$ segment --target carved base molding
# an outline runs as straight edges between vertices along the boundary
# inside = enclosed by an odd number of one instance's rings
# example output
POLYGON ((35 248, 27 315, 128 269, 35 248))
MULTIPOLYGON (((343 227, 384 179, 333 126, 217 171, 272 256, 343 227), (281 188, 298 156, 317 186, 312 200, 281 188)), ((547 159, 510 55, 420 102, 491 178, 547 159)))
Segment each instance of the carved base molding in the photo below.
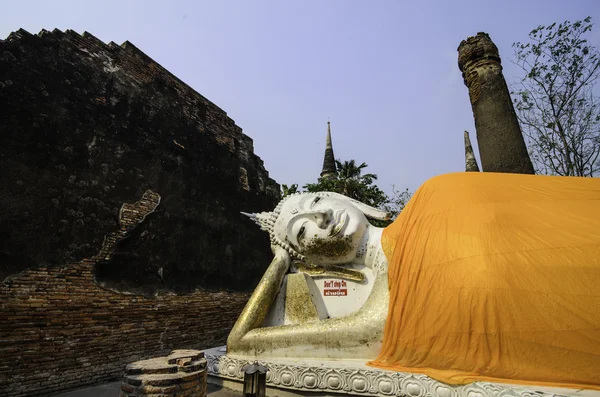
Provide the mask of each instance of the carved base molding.
MULTIPOLYGON (((287 389, 299 394, 343 394, 384 397, 392 396, 405 397, 561 397, 565 396, 590 397, 600 397, 600 392, 589 390, 583 390, 529 386, 522 386, 485 382, 476 382, 471 384, 454 386, 442 383, 425 375, 387 371, 368 367, 358 361, 342 361, 292 360, 275 359, 267 361, 259 359, 259 363, 268 367, 266 382, 268 388, 287 389)), ((224 347, 204 350, 207 361, 208 376, 243 383, 243 374, 241 368, 249 361, 226 356, 224 347)), ((266 395, 276 395, 268 391, 266 395)))

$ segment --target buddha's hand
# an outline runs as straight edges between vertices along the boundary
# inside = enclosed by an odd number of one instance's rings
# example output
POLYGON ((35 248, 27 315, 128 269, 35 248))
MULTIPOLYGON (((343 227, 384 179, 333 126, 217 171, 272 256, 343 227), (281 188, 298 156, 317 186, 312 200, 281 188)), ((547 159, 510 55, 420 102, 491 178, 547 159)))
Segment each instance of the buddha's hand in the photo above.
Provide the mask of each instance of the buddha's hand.
POLYGON ((288 251, 280 246, 276 245, 272 244, 274 245, 271 245, 271 249, 275 257, 276 258, 280 261, 276 261, 281 263, 285 266, 285 270, 288 271, 291 263, 291 257, 288 251))

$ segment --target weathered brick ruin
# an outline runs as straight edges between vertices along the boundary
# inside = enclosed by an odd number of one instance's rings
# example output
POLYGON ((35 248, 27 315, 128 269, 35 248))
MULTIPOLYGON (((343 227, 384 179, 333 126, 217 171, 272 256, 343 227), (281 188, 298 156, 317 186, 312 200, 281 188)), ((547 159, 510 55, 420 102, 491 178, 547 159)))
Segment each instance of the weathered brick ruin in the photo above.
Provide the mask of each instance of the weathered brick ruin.
POLYGON ((106 45, 90 34, 56 30, 33 35, 21 30, 0 41, 0 104, 4 117, 0 118, 0 237, 0 396, 41 396, 76 387, 120 378, 127 363, 170 353, 174 349, 199 349, 223 344, 232 325, 271 258, 267 236, 238 212, 272 210, 279 197, 279 189, 253 151, 252 140, 220 109, 175 77, 130 43, 106 45))
POLYGON ((468 131, 464 131, 465 158, 465 172, 478 172, 480 171, 476 160, 470 139, 468 131))
POLYGON ((121 379, 126 365, 135 361, 168 354, 173 349, 202 349, 224 344, 228 333, 250 295, 242 292, 207 292, 199 291, 183 296, 172 293, 161 294, 155 298, 120 294, 99 288, 92 280, 93 261, 85 261, 80 264, 61 267, 42 267, 24 272, 21 276, 13 278, 10 284, 0 287, 0 357, 0 395, 5 396, 43 396, 86 385, 121 379))
POLYGON ((462 41, 458 48, 458 63, 468 90, 474 117, 481 164, 484 172, 501 172, 533 174, 534 169, 527 150, 505 79, 502 72, 501 59, 497 48, 490 38, 488 34, 480 32, 475 36, 462 41))

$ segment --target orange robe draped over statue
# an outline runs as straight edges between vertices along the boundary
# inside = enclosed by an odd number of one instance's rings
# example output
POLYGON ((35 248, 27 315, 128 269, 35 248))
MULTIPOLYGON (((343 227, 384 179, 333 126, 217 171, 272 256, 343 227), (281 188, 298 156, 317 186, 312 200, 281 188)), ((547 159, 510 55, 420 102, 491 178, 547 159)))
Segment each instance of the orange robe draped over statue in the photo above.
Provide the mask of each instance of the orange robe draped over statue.
POLYGON ((487 173, 456 173, 431 178, 417 191, 397 220, 383 231, 382 245, 389 260, 390 301, 382 352, 370 365, 392 370, 423 373, 449 384, 462 384, 480 380, 516 383, 600 389, 600 179, 487 173))

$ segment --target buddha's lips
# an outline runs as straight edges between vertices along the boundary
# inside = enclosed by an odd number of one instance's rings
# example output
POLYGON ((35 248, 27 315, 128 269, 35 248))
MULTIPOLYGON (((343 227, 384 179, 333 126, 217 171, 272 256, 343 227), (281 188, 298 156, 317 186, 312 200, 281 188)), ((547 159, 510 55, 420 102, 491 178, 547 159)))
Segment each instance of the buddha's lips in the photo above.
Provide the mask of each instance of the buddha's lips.
POLYGON ((345 209, 337 212, 334 216, 334 221, 331 226, 331 230, 329 234, 330 237, 333 237, 340 233, 341 231, 344 227, 346 223, 348 217, 345 209))

